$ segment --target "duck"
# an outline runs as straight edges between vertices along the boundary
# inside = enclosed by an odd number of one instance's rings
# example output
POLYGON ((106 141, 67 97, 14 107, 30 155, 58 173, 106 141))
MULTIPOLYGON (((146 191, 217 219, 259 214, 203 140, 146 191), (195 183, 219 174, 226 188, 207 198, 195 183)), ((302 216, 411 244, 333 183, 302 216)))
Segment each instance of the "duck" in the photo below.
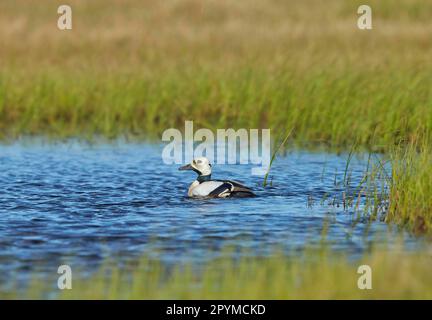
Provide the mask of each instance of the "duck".
POLYGON ((188 190, 188 196, 192 198, 211 198, 250 197, 255 197, 255 195, 251 189, 238 182, 229 180, 211 180, 212 166, 206 157, 197 157, 199 158, 193 159, 191 163, 179 168, 179 170, 191 170, 198 174, 197 178, 190 186, 188 190))

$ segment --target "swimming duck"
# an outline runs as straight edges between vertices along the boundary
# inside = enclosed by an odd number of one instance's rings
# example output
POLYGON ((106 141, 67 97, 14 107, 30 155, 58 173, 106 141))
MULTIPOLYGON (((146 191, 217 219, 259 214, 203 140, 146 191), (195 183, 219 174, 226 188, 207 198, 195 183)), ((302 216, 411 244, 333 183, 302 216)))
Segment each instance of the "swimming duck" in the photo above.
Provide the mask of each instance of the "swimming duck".
POLYGON ((223 180, 211 180, 211 165, 208 159, 204 157, 200 157, 193 160, 190 164, 180 167, 179 170, 193 170, 198 174, 198 178, 190 185, 188 192, 188 197, 206 197, 215 198, 238 197, 251 197, 255 196, 251 189, 235 181, 223 180))

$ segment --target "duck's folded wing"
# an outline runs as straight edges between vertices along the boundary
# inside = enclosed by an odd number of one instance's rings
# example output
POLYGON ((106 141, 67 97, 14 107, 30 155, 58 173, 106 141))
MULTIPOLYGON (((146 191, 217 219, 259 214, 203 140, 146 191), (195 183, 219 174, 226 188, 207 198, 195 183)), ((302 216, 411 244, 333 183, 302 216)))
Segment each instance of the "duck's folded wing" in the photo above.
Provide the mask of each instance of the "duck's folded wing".
POLYGON ((209 194, 210 197, 218 197, 237 196, 235 195, 244 196, 254 196, 254 194, 251 189, 245 186, 240 183, 233 181, 225 180, 227 181, 222 181, 222 184, 211 192, 209 194))
POLYGON ((248 187, 238 182, 230 180, 228 180, 223 182, 228 183, 232 185, 233 187, 231 191, 238 192, 252 192, 252 190, 248 187))
POLYGON ((228 196, 231 192, 233 188, 233 185, 227 182, 222 182, 222 184, 213 190, 207 195, 210 197, 221 197, 228 196))

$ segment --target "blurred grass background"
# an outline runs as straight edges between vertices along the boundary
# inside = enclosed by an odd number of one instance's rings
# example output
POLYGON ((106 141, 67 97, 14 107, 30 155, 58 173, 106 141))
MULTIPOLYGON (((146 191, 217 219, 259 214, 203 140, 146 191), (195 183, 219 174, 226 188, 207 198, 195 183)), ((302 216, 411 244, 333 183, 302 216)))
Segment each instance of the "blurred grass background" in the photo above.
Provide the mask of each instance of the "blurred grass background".
POLYGON ((432 23, 427 12, 432 12, 432 4, 426 1, 413 0, 368 2, 373 10, 373 31, 362 31, 357 28, 357 11, 360 1, 305 1, 259 0, 237 1, 232 0, 102 1, 72 0, 68 2, 73 11, 73 31, 57 30, 57 9, 59 1, 20 1, 5 0, 0 3, 0 131, 3 138, 12 138, 25 134, 43 134, 58 137, 95 134, 110 137, 121 135, 156 137, 169 126, 183 128, 184 120, 194 120, 197 127, 263 127, 278 130, 294 127, 293 138, 301 142, 324 142, 338 146, 352 145, 355 138, 360 144, 386 150, 390 145, 402 141, 420 141, 429 137, 432 120, 432 88, 431 39, 432 23))

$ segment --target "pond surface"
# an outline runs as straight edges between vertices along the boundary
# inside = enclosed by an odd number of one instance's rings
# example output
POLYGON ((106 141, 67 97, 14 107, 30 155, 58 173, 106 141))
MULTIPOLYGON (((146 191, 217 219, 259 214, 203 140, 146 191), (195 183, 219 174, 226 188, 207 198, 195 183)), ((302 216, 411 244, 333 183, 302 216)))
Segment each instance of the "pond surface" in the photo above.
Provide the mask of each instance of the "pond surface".
MULTIPOLYGON (((213 165, 213 178, 238 180, 253 188, 258 196, 252 199, 225 199, 195 200, 186 197, 188 186, 196 178, 193 172, 177 171, 178 165, 164 165, 161 159, 162 145, 142 143, 89 144, 73 142, 61 143, 19 142, 9 145, 0 145, 0 281, 19 275, 23 277, 36 271, 56 274, 58 266, 65 263, 89 271, 109 256, 119 262, 131 260, 144 254, 156 256, 168 263, 202 261, 216 256, 221 248, 232 245, 251 254, 265 254, 278 247, 292 254, 307 246, 318 245, 322 240, 323 226, 327 225, 327 240, 335 250, 341 250, 350 254, 358 254, 369 248, 372 243, 391 245, 402 237, 406 246, 415 248, 418 241, 395 230, 389 231, 386 224, 379 222, 369 224, 363 219, 353 226, 357 216, 353 209, 344 210, 342 205, 331 205, 328 201, 320 202, 325 197, 341 197, 343 187, 334 183, 343 179, 347 155, 297 151, 277 159, 272 169, 272 187, 262 188, 263 177, 252 176, 250 165, 213 165)), ((366 156, 352 159, 350 166, 352 185, 359 184, 368 162, 366 156)))

